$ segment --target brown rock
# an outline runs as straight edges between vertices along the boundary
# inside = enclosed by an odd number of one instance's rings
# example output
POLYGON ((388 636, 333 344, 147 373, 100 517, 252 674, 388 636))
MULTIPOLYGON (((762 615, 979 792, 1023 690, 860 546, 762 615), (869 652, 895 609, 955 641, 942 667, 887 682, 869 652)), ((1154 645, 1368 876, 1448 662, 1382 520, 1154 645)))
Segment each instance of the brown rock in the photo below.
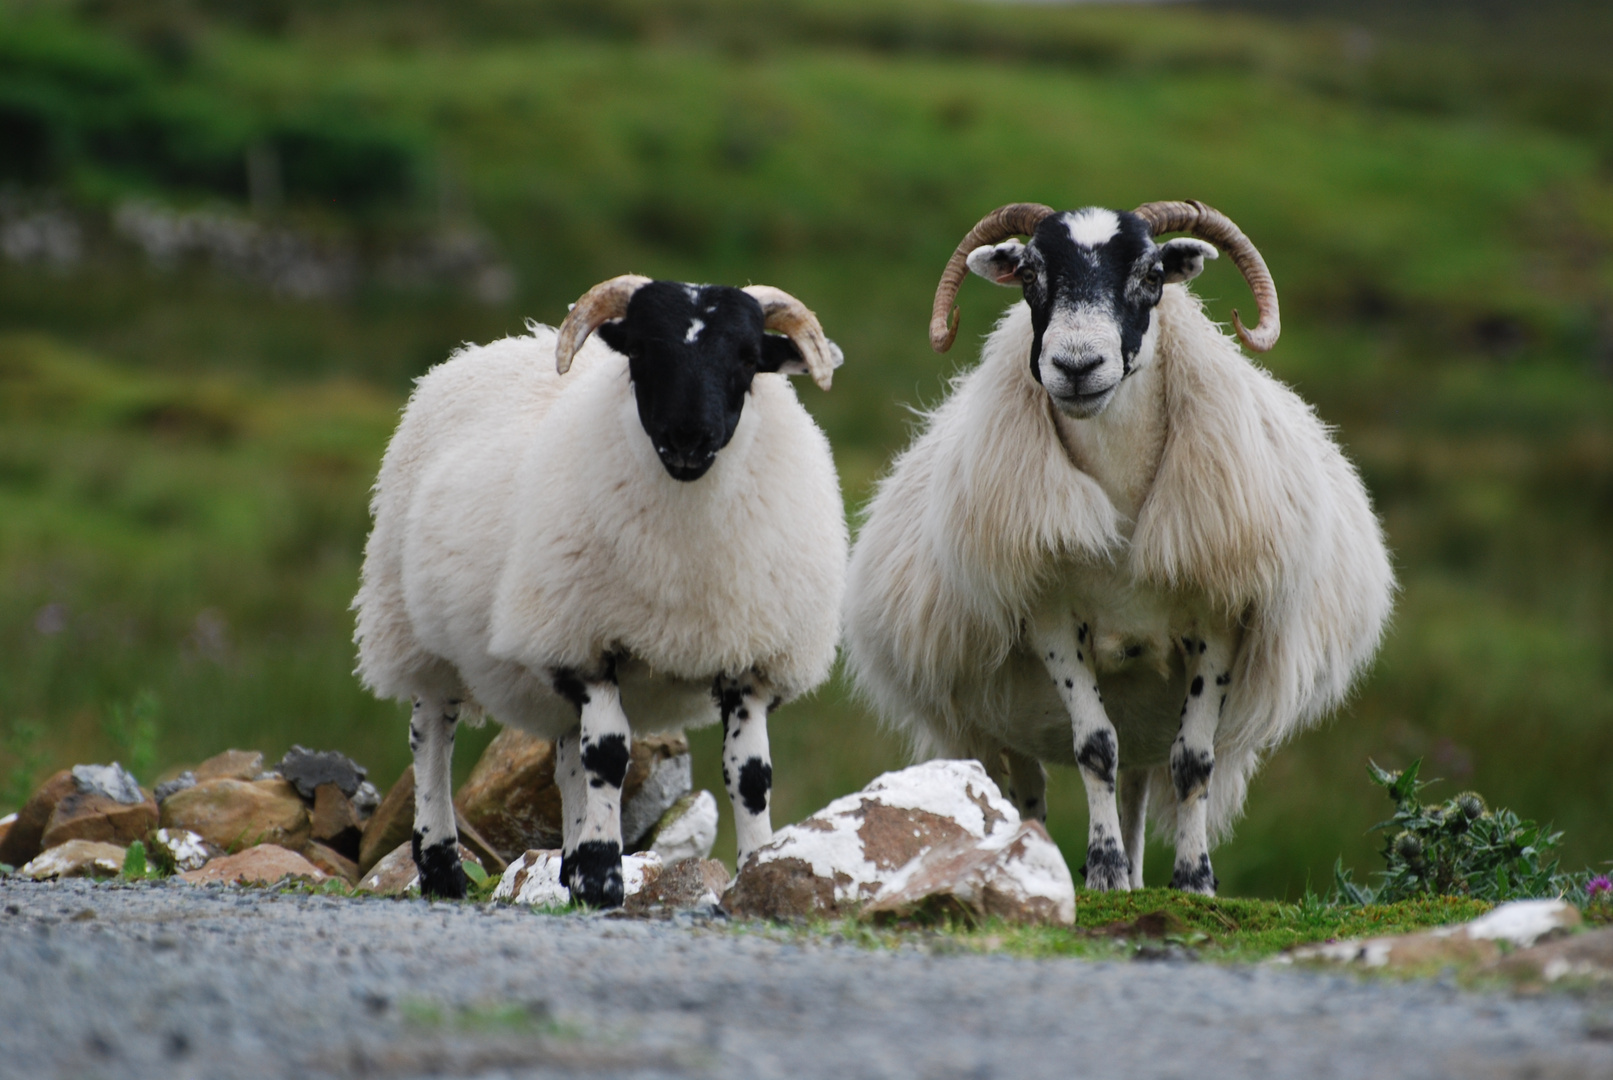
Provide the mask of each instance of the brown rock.
POLYGON ((1005 845, 983 846, 969 838, 948 848, 934 848, 924 853, 899 887, 887 890, 862 909, 863 916, 881 920, 946 914, 977 922, 994 917, 1015 923, 1072 926, 1075 918, 1075 886, 1062 856, 1039 821, 1023 822, 1005 845))
MULTIPOLYGON (((411 843, 404 843, 381 858, 357 886, 358 890, 385 896, 402 895, 418 887, 418 870, 413 859, 411 843)), ((480 864, 474 853, 461 844, 458 849, 461 860, 480 864)))
POLYGON ((148 793, 141 803, 128 804, 121 803, 100 792, 75 790, 60 799, 51 814, 42 836, 41 845, 47 850, 71 840, 85 840, 125 846, 144 837, 157 826, 159 817, 157 803, 148 793))
MULTIPOLYGON (((734 915, 780 920, 839 915, 841 911, 836 896, 836 879, 817 875, 809 862, 799 858, 783 857, 760 862, 752 860, 743 867, 723 898, 723 908, 734 915)), ((842 887, 852 884, 850 875, 836 874, 842 887)))
POLYGON ((68 841, 38 855, 20 869, 20 875, 37 880, 45 880, 88 876, 99 877, 115 876, 121 872, 126 849, 117 845, 87 840, 78 839, 68 841))
POLYGON ((349 799, 334 782, 316 786, 311 821, 311 837, 351 861, 359 857, 363 828, 356 810, 349 799))
POLYGON ((694 908, 706 903, 717 902, 729 885, 730 878, 725 866, 717 860, 689 858, 666 866, 639 891, 626 899, 624 908, 632 914, 648 914, 667 913, 694 908))
POLYGON ((289 877, 310 879, 316 882, 326 880, 327 875, 296 852, 274 844, 259 844, 233 855, 218 857, 197 870, 182 873, 177 876, 193 884, 220 882, 231 884, 272 884, 289 877))
POLYGON ((206 760, 191 770, 199 783, 217 779, 234 779, 246 781, 256 780, 264 771, 264 759, 261 752, 235 749, 229 749, 206 760))
MULTIPOLYGON (((561 845, 561 795, 554 781, 553 744, 514 728, 505 728, 493 739, 454 801, 464 818, 506 862, 519 858, 526 850, 556 848, 561 845)), ((687 739, 681 735, 650 736, 633 740, 629 768, 623 784, 622 806, 632 803, 661 764, 688 753, 687 739)), ((664 805, 647 814, 641 833, 664 812, 664 805)), ((665 800, 669 806, 681 791, 665 800)))
POLYGON ((1551 983, 1565 978, 1577 981, 1601 983, 1613 982, 1613 927, 1606 927, 1514 951, 1495 961, 1488 967, 1487 972, 1532 982, 1551 983))
POLYGON ((497 875, 503 873, 508 864, 491 845, 470 823, 456 806, 455 817, 459 842, 473 852, 478 863, 491 874, 497 875))
POLYGON ((77 784, 70 770, 63 770, 49 777, 34 793, 17 813, 17 818, 0 843, 0 862, 19 867, 28 862, 42 850, 43 833, 59 800, 77 791, 77 784))
POLYGON ((382 858, 402 844, 407 844, 412 838, 415 798, 415 775, 413 765, 409 765, 365 824, 358 861, 361 874, 368 874, 371 868, 382 858))
POLYGON ((292 785, 281 779, 256 781, 222 778, 203 782, 170 795, 161 806, 161 822, 164 828, 183 828, 198 834, 207 842, 229 851, 257 845, 274 844, 294 852, 309 840, 311 829, 309 812, 292 785))
POLYGON ((301 851, 302 856, 327 875, 343 879, 350 885, 356 885, 359 879, 358 867, 355 862, 329 847, 315 840, 310 840, 301 851))

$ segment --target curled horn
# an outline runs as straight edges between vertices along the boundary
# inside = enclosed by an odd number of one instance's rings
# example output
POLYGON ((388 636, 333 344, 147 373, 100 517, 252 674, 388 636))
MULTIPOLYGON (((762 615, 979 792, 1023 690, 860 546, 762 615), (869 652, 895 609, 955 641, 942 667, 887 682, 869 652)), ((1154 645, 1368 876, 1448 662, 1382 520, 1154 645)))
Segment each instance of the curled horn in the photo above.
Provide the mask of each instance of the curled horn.
POLYGON ((1055 213, 1051 207, 1032 203, 1016 203, 1003 206, 987 215, 971 229, 956 249, 943 272, 935 294, 929 333, 932 348, 939 353, 947 352, 956 337, 958 312, 954 301, 962 281, 967 274, 967 257, 975 249, 986 244, 994 244, 1012 236, 1032 234, 1041 221, 1055 213))
POLYGON ((844 361, 840 348, 827 338, 815 314, 796 298, 778 288, 762 285, 751 285, 742 290, 760 303, 764 316, 764 328, 784 334, 800 353, 814 382, 825 392, 830 388, 833 371, 844 361))
POLYGON ((555 353, 557 372, 563 375, 569 370, 575 355, 590 334, 604 322, 624 317, 631 296, 642 286, 649 283, 651 279, 643 276, 626 274, 604 281, 590 288, 574 305, 559 328, 555 353))
POLYGON ((1256 300, 1258 313, 1257 325, 1251 329, 1244 327, 1236 310, 1231 314, 1235 331, 1246 346, 1256 352, 1267 352, 1274 346, 1281 331, 1277 292, 1267 265, 1257 249, 1234 222, 1215 209, 1197 201, 1166 201, 1147 203, 1133 211, 1148 223, 1154 235, 1178 231, 1184 231, 1210 242, 1226 253, 1243 274, 1256 300))

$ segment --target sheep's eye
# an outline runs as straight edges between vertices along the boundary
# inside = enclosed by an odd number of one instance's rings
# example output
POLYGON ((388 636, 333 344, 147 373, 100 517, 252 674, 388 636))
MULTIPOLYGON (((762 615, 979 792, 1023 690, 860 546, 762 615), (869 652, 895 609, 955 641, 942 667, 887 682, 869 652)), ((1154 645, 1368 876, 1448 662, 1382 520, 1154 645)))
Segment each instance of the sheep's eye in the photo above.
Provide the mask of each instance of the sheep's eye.
POLYGON ((1155 266, 1150 269, 1145 276, 1145 280, 1151 285, 1160 285, 1163 281, 1164 274, 1161 266, 1155 266))
POLYGON ((1031 267, 1027 265, 1019 268, 1018 275, 1023 283, 1029 284, 1035 281, 1037 276, 1035 270, 1031 267))

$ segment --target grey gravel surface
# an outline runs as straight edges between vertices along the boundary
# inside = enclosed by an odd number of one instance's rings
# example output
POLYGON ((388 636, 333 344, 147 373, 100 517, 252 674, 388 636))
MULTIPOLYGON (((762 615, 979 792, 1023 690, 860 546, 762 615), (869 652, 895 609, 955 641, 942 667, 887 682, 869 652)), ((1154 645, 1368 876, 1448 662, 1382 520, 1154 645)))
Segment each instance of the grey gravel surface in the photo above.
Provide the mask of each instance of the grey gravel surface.
POLYGON ((177 885, 38 884, 0 880, 0 1077, 436 1077, 615 1076, 1040 1078, 1613 1077, 1613 998, 1556 993, 1527 997, 1285 969, 1185 963, 1094 962, 865 949, 687 917, 663 923, 418 901, 364 900, 177 885))

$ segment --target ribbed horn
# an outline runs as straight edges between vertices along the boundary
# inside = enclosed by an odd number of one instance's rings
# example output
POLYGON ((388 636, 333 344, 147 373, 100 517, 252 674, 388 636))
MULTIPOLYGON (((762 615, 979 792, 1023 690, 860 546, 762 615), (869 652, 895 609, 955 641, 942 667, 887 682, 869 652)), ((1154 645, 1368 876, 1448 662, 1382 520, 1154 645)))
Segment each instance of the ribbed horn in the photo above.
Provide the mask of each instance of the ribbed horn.
POLYGON ((1002 206, 981 219, 969 232, 956 249, 943 272, 935 294, 929 332, 932 349, 941 354, 951 348, 957 332, 957 311, 954 301, 962 281, 968 273, 967 258, 972 251, 985 244, 994 244, 1012 236, 1032 234, 1041 221, 1055 213, 1051 207, 1030 203, 1016 203, 1002 206))
POLYGON ((1138 207, 1134 212, 1148 223, 1154 235, 1182 231, 1208 241, 1226 253, 1243 274, 1256 300, 1258 313, 1257 325, 1251 329, 1244 327, 1236 309, 1232 313, 1232 321, 1236 332, 1245 345, 1253 351, 1266 352, 1274 346, 1280 334, 1280 321, 1277 291, 1268 268, 1261 254, 1235 223, 1214 208, 1195 200, 1152 202, 1138 207))
POLYGON ((743 291, 759 302, 764 314, 764 328, 785 334, 800 353, 814 382, 823 390, 829 390, 834 369, 843 363, 843 354, 839 347, 827 338, 815 314, 796 298, 780 289, 764 285, 746 286, 743 291))
POLYGON ((637 289, 650 282, 650 278, 639 275, 627 274, 604 281, 590 288, 574 305, 559 328, 555 354, 557 373, 564 375, 569 370, 575 355, 592 332, 605 322, 623 317, 632 296, 637 289))

